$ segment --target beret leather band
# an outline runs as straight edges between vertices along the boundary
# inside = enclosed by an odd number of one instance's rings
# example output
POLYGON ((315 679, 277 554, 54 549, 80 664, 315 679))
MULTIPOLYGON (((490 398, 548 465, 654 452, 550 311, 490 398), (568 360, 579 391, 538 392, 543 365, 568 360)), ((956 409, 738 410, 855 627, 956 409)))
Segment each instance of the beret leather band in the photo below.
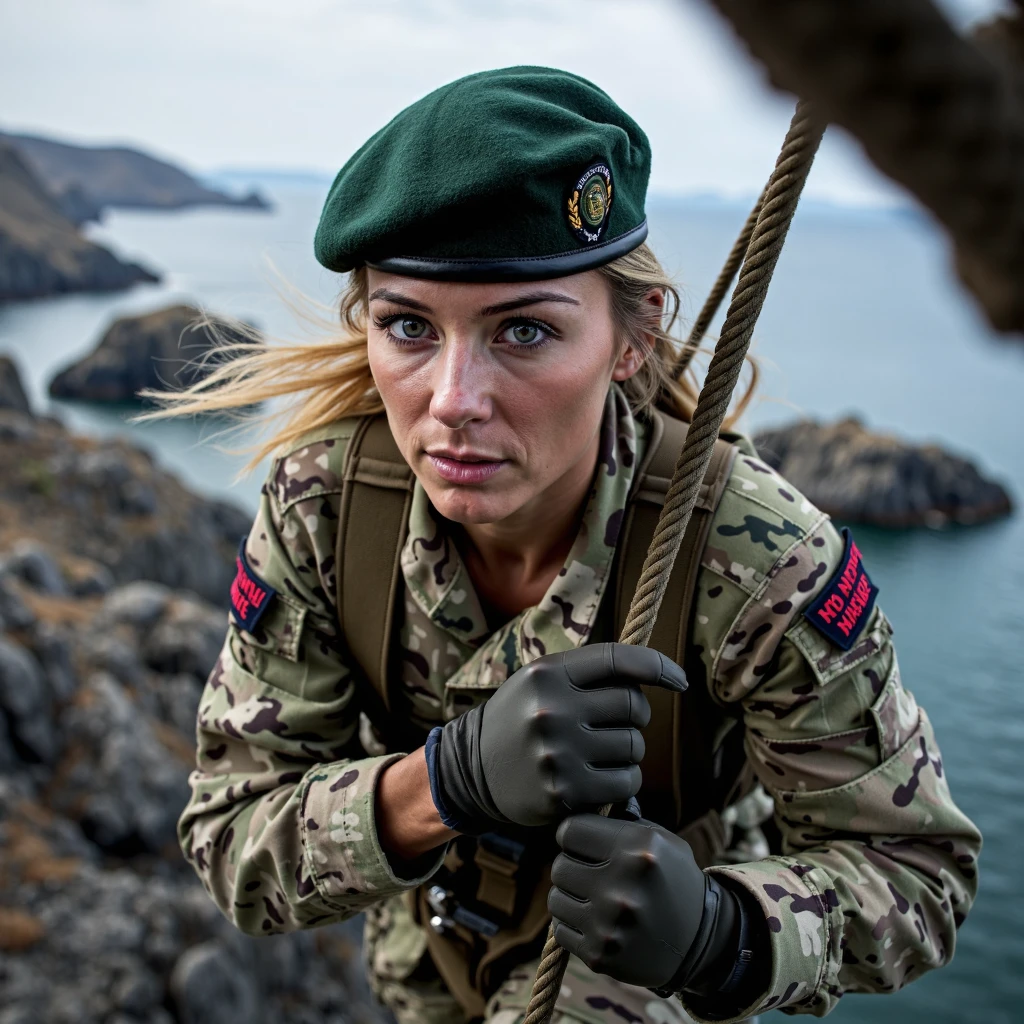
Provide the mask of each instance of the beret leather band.
POLYGON ((375 269, 400 275, 438 280, 484 283, 553 279, 578 273, 601 266, 628 253, 644 242, 648 234, 648 225, 646 219, 636 227, 616 237, 590 247, 546 256, 531 256, 515 258, 426 258, 403 256, 376 260, 368 259, 366 265, 375 269))

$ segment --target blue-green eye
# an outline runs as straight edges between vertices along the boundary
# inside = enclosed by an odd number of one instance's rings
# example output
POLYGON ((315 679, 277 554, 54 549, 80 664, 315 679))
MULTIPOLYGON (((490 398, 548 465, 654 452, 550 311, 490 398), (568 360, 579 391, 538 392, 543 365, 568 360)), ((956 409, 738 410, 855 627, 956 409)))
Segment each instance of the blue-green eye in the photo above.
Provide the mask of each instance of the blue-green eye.
POLYGON ((547 333, 540 325, 524 321, 507 326, 498 338, 505 343, 526 347, 535 347, 549 339, 547 333))
POLYGON ((425 338, 429 331, 429 326, 423 319, 412 317, 397 318, 388 325, 390 330, 399 338, 403 340, 419 340, 425 338))

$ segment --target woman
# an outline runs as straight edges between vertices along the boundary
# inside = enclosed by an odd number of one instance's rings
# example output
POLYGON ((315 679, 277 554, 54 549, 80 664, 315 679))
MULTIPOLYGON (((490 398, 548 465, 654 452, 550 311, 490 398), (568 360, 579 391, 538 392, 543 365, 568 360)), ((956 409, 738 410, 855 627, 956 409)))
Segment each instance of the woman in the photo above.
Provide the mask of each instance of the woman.
POLYGON ((181 845, 217 904, 241 929, 256 935, 325 924, 367 911, 367 960, 375 989, 403 1021, 518 1020, 526 1001, 549 908, 559 941, 574 955, 557 1005, 564 1021, 739 1019, 773 1007, 823 1014, 847 991, 890 991, 947 960, 974 893, 979 834, 951 801, 928 719, 901 685, 888 624, 853 541, 763 464, 742 437, 721 442, 651 650, 612 644, 644 531, 644 502, 657 507, 657 466, 672 465, 695 392, 673 378, 672 287, 644 242, 649 150, 641 128, 590 82, 549 68, 512 68, 463 78, 416 102, 370 140, 335 178, 316 236, 316 256, 328 269, 352 273, 340 306, 344 337, 329 345, 250 350, 167 403, 173 413, 245 406, 277 394, 303 396, 268 446, 276 455, 254 527, 241 546, 228 638, 200 703, 194 795, 180 822, 181 845), (775 802, 774 852, 729 842, 728 824, 757 804, 749 767, 775 802))

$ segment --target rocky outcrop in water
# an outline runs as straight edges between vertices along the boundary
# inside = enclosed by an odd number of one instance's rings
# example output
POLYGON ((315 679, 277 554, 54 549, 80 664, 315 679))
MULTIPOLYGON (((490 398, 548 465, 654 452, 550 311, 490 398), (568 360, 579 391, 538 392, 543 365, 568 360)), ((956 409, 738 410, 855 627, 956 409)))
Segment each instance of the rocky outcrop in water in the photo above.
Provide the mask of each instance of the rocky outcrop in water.
POLYGON ((759 433, 754 439, 761 457, 796 486, 819 508, 840 519, 889 527, 942 526, 948 523, 973 524, 1005 516, 1012 512, 1012 500, 1002 484, 985 478, 973 464, 934 445, 915 446, 891 436, 868 431, 858 420, 850 418, 831 425, 805 421, 759 433))
POLYGON ((164 389, 181 386, 199 379, 211 364, 197 362, 225 341, 232 342, 240 339, 228 327, 219 327, 217 337, 207 327, 197 326, 202 316, 199 310, 185 305, 176 305, 139 316, 121 318, 114 322, 89 354, 56 374, 49 384, 50 396, 99 402, 131 402, 137 400, 137 393, 144 388, 164 389))
POLYGON ((38 179, 15 149, 0 138, 0 302, 70 292, 119 290, 138 282, 159 280, 152 272, 136 264, 121 261, 108 250, 86 239, 53 196, 38 179))
POLYGON ((187 799, 198 700, 226 631, 226 605, 220 586, 232 571, 235 528, 249 518, 233 511, 232 540, 206 526, 189 542, 186 527, 208 505, 157 469, 145 454, 124 444, 87 441, 22 411, 0 411, 0 1023, 9 1024, 221 1024, 378 1024, 386 1019, 367 991, 358 953, 360 922, 256 940, 240 934, 220 915, 176 847, 175 822, 187 799), (181 553, 172 544, 164 561, 135 557, 136 538, 156 524, 191 547, 182 571, 166 571, 181 553), (216 567, 209 577, 173 582, 195 572, 194 558, 216 567))
POLYGON ((48 189, 71 215, 86 219, 97 219, 104 208, 178 209, 196 206, 229 206, 266 210, 268 203, 256 191, 237 198, 205 186, 180 167, 129 147, 90 147, 74 145, 38 136, 19 134, 0 134, 0 139, 16 149, 48 189))
POLYGON ((21 380, 17 365, 9 356, 0 355, 0 410, 11 409, 17 412, 29 413, 30 409, 29 402, 21 380))

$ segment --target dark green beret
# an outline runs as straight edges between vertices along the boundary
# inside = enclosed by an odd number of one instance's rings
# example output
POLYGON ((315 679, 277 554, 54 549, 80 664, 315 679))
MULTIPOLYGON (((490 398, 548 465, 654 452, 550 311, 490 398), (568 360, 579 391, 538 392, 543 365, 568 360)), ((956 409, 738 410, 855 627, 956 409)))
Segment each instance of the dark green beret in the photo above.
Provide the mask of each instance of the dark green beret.
POLYGON ((582 77, 547 67, 515 67, 474 74, 443 86, 402 111, 354 154, 335 178, 323 208, 315 239, 315 258, 328 269, 344 272, 365 264, 409 276, 470 281, 542 279, 577 273, 612 261, 643 243, 647 233, 644 204, 650 168, 650 147, 644 132, 606 93, 582 77))

